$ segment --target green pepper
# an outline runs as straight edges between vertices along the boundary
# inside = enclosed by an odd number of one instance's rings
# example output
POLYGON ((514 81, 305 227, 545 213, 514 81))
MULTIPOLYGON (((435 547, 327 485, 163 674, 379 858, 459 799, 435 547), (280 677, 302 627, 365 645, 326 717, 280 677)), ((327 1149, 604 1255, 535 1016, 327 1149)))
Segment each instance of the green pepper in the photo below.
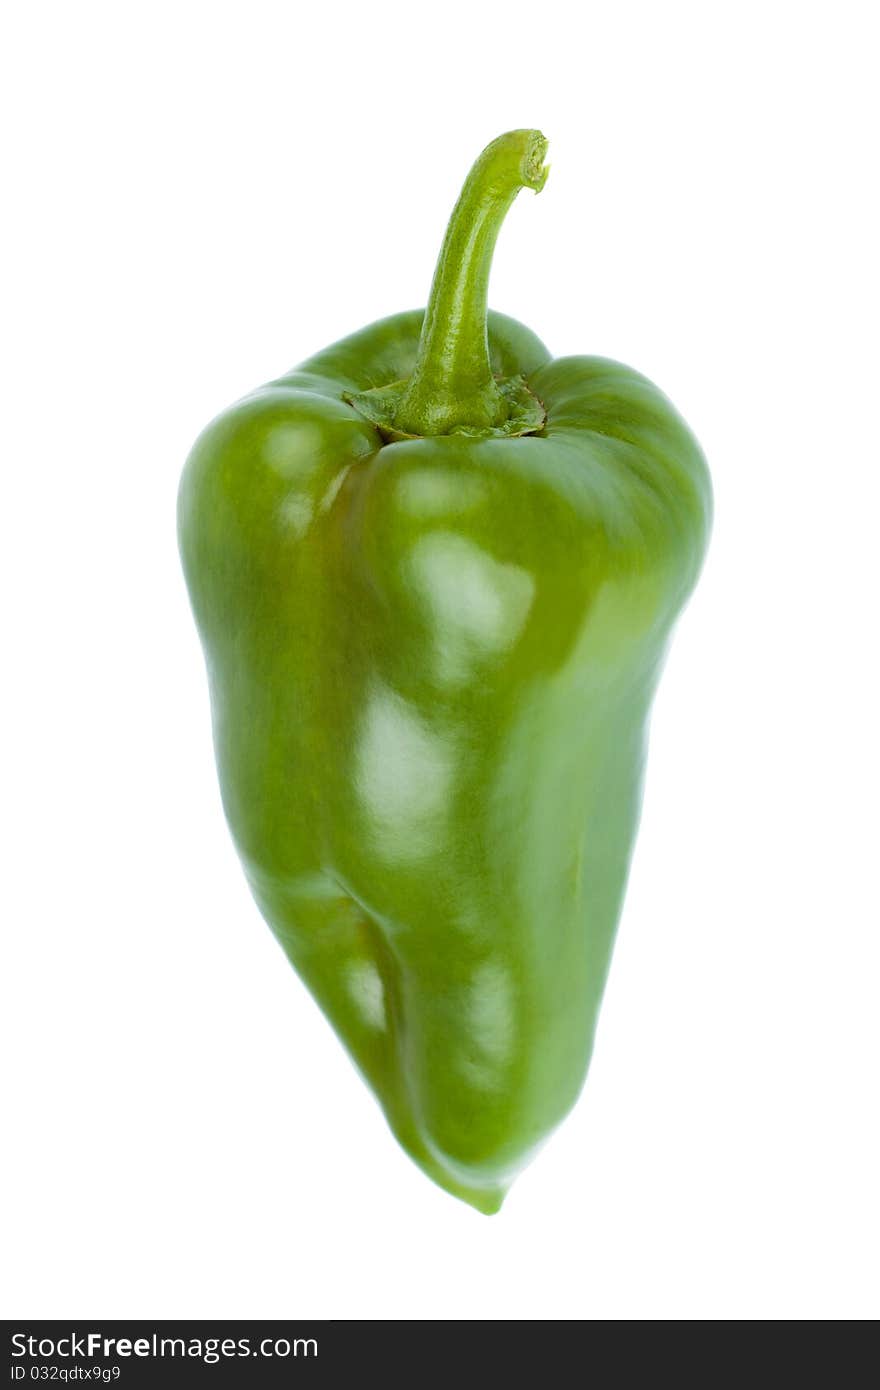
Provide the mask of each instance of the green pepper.
POLYGON ((555 360, 528 328, 486 308, 490 264, 500 224, 521 187, 544 187, 546 142, 538 131, 519 130, 499 137, 478 157, 451 217, 425 311, 400 313, 356 333, 247 397, 212 422, 194 446, 180 486, 179 533, 186 578, 207 661, 216 751, 225 812, 254 897, 266 920, 376 1095, 400 1144, 435 1182, 485 1213, 497 1211, 513 1178, 572 1107, 585 1079, 638 819, 650 705, 672 627, 698 576, 710 527, 711 489, 701 449, 668 400, 641 375, 611 360, 579 356, 555 360))

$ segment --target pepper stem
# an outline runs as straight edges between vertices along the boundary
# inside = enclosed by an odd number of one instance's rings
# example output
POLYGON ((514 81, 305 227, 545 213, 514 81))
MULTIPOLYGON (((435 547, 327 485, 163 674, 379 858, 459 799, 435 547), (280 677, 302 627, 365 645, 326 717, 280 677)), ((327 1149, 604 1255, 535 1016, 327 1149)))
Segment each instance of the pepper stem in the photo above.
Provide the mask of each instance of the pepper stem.
POLYGON ((549 172, 543 162, 548 142, 538 130, 515 130, 500 136, 483 151, 473 166, 451 216, 437 264, 421 334, 415 368, 395 411, 394 429, 405 435, 440 435, 462 426, 476 430, 497 428, 508 419, 510 407, 493 376, 490 363, 487 330, 488 285, 493 253, 501 225, 520 188, 528 187, 539 193, 549 172))

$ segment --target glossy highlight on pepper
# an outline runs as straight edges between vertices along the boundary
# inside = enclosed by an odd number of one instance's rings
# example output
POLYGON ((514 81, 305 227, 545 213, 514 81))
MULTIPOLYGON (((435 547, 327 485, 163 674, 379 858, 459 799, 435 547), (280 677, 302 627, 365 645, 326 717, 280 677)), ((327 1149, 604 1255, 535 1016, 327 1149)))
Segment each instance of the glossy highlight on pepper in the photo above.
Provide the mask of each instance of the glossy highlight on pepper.
POLYGON ((668 400, 646 378, 614 361, 583 356, 554 359, 530 329, 486 308, 491 257, 501 223, 520 189, 544 187, 546 142, 537 130, 503 134, 478 157, 452 215, 425 311, 404 312, 363 329, 237 403, 207 426, 187 461, 179 496, 179 545, 209 675, 216 752, 225 812, 254 897, 268 923, 379 1100, 401 1146, 438 1185, 487 1214, 498 1210, 513 1179, 574 1104, 586 1074, 638 820, 650 707, 672 628, 697 579, 708 539, 712 492, 700 447, 668 400))

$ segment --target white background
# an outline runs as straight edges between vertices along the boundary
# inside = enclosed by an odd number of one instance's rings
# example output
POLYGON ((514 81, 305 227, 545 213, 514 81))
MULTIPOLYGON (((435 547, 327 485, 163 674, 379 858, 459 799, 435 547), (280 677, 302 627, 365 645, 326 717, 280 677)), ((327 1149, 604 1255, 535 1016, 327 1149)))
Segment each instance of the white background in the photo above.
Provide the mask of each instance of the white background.
POLYGON ((877 561, 878 470, 877 87, 871 4, 435 4, 95 3, 17 6, 2 38, 5 153, 2 572, 5 658, 2 725, 5 1092, 4 1315, 537 1319, 863 1318, 878 1315, 878 1212, 877 561), (537 125, 551 138, 552 174, 542 195, 519 198, 499 241, 490 301, 532 325, 556 353, 593 352, 630 361, 671 394, 703 442, 716 484, 717 522, 704 579, 680 626, 655 710, 644 818, 590 1079, 576 1111, 515 1186, 501 1215, 488 1220, 435 1189, 394 1145, 375 1104, 252 905, 223 821, 213 765, 206 686, 175 547, 175 491, 188 446, 210 416, 250 388, 373 318, 424 302, 446 217, 473 157, 499 131, 537 125))

